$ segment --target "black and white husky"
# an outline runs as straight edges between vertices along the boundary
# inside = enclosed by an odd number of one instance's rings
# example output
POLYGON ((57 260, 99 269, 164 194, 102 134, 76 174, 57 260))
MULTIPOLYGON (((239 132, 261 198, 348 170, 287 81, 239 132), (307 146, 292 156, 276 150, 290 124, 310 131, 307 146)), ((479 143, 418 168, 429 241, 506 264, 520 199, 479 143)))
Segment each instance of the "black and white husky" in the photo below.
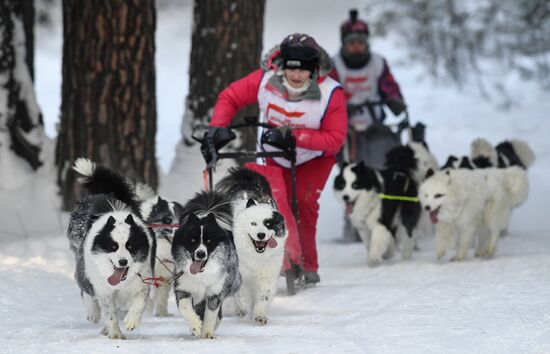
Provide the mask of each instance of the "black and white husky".
POLYGON ((268 322, 267 309, 275 296, 277 288, 277 282, 282 266, 287 231, 283 217, 278 211, 274 202, 271 189, 265 177, 254 171, 244 168, 234 168, 229 170, 229 174, 217 183, 216 188, 217 190, 228 195, 232 203, 233 221, 233 233, 235 244, 239 257, 239 267, 243 283, 236 297, 241 316, 247 314, 252 309, 252 316, 258 324, 264 325, 268 322))
POLYGON ((101 193, 106 194, 117 193, 121 194, 121 198, 132 200, 132 205, 137 205, 143 222, 153 231, 156 241, 155 268, 155 278, 159 280, 160 286, 152 290, 152 303, 155 316, 169 316, 167 305, 172 280, 174 273, 174 264, 171 253, 172 240, 182 208, 180 204, 166 200, 155 194, 151 187, 146 184, 135 181, 125 177, 110 169, 99 166, 87 159, 81 158, 77 160, 78 171, 86 180, 85 186, 93 193, 101 193))
POLYGON ((155 277, 159 280, 160 286, 152 289, 152 303, 154 307, 154 315, 159 317, 170 316, 167 306, 169 294, 171 289, 171 283, 175 274, 175 270, 174 263, 171 251, 173 238, 178 225, 177 223, 182 211, 182 206, 176 202, 170 202, 155 194, 150 189, 142 185, 137 195, 144 200, 139 207, 146 224, 150 227, 156 237, 155 277), (150 193, 144 194, 144 189, 150 193))
POLYGON ((79 180, 93 193, 77 203, 76 209, 71 213, 68 231, 68 238, 76 260, 76 270, 75 274, 90 321, 96 324, 102 316, 106 324, 102 333, 112 339, 123 338, 119 326, 118 316, 125 313, 124 322, 126 330, 132 330, 138 326, 149 294, 149 287, 141 281, 141 277, 152 277, 154 268, 155 240, 150 231, 142 220, 134 194, 122 178, 106 174, 103 182, 110 186, 112 193, 108 194, 103 193, 100 185, 96 185, 93 179, 88 178, 94 173, 94 166, 89 160, 79 159, 75 163, 74 169, 84 176, 79 180))
POLYGON ((221 318, 221 309, 224 298, 236 294, 241 284, 241 278, 238 268, 238 256, 233 242, 231 204, 225 195, 215 192, 201 192, 184 205, 178 228, 173 239, 172 252, 176 271, 179 276, 174 284, 175 293, 178 309, 188 324, 193 335, 204 338, 212 338, 221 318))
POLYGON ((380 171, 367 166, 362 162, 350 164, 344 164, 339 174, 335 179, 333 188, 337 198, 344 206, 353 225, 358 231, 368 250, 368 264, 373 265, 381 260, 392 257, 395 252, 397 239, 403 240, 403 259, 410 259, 415 243, 416 232, 422 212, 419 204, 415 199, 418 193, 418 180, 428 167, 433 165, 436 161, 425 147, 421 153, 426 156, 419 156, 421 149, 419 144, 414 147, 408 146, 398 146, 387 152, 385 168, 380 171), (399 200, 399 196, 409 200, 399 200))

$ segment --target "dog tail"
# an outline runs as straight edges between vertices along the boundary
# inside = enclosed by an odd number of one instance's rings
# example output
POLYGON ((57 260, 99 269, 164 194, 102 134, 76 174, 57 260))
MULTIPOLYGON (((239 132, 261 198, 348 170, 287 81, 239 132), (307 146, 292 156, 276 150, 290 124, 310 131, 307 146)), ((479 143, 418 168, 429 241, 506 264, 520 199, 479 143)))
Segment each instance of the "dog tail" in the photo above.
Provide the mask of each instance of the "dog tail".
POLYGON ((511 206, 516 207, 521 204, 527 199, 529 191, 529 184, 526 171, 522 168, 517 166, 511 166, 513 167, 506 168, 505 172, 507 184, 507 188, 510 194, 511 202, 511 206))
POLYGON ((535 154, 529 145, 525 141, 518 139, 512 139, 507 141, 512 145, 515 152, 518 156, 522 163, 526 169, 530 168, 534 163, 536 158, 535 154))
POLYGON ((138 199, 142 201, 145 201, 156 196, 157 196, 153 189, 147 184, 143 183, 136 183, 135 188, 135 193, 138 199))
POLYGON ((89 192, 91 194, 111 194, 118 200, 128 205, 136 205, 137 196, 134 192, 134 188, 128 180, 114 171, 104 167, 98 166, 90 160, 85 158, 78 158, 75 162, 73 168, 80 176, 78 180, 89 192))
POLYGON ((498 165, 498 157, 496 149, 490 144, 490 142, 483 138, 478 138, 471 142, 471 148, 470 157, 475 166, 480 168, 495 167, 498 165))

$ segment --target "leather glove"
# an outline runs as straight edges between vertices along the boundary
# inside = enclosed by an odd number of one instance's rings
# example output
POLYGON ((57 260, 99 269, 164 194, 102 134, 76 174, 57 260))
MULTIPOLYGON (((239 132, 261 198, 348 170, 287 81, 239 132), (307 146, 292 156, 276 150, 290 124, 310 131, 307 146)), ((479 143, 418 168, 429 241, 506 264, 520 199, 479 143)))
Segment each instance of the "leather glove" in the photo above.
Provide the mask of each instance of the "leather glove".
POLYGON ((386 104, 391 111, 392 111, 395 116, 399 115, 404 111, 405 111, 407 107, 405 103, 404 103, 402 99, 394 97, 393 97, 386 99, 386 104))

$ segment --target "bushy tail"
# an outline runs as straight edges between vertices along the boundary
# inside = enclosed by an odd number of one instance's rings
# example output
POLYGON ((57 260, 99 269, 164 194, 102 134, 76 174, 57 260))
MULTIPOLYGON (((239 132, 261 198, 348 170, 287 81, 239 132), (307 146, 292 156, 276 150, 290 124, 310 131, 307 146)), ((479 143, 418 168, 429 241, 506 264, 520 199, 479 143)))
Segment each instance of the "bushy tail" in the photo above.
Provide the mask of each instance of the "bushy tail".
POLYGON ((516 166, 510 167, 505 169, 507 188, 510 194, 511 202, 512 206, 516 207, 523 203, 527 199, 529 191, 529 184, 527 174, 525 170, 520 167, 516 166))
POLYGON ((531 148, 526 142, 519 139, 512 139, 508 141, 512 144, 512 145, 516 153, 525 167, 530 168, 534 163, 536 158, 535 154, 531 148))
POLYGON ((111 194, 118 200, 128 205, 136 205, 137 198, 134 192, 133 186, 121 175, 105 167, 98 167, 95 163, 88 159, 84 158, 78 158, 75 162, 73 168, 80 176, 78 180, 89 192, 91 194, 111 194))
POLYGON ((142 201, 145 201, 156 196, 157 196, 153 189, 147 184, 139 182, 135 184, 135 193, 138 199, 142 201))
POLYGON ((496 167, 498 163, 498 157, 497 152, 490 142, 483 138, 478 138, 471 142, 471 148, 470 157, 475 166, 482 168, 492 167, 496 167))

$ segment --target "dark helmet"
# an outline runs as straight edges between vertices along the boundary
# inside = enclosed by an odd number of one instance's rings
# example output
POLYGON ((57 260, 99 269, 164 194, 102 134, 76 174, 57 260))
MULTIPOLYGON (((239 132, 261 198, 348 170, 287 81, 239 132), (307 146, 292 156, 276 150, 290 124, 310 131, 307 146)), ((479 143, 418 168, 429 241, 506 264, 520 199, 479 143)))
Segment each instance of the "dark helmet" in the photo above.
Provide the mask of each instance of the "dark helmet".
POLYGON ((295 33, 284 38, 280 45, 281 57, 283 61, 282 65, 284 69, 290 69, 292 68, 308 70, 312 72, 319 66, 320 48, 315 40, 307 34, 295 33))
POLYGON ((353 39, 357 39, 366 40, 369 35, 369 28, 366 22, 358 19, 358 10, 354 9, 350 11, 350 18, 341 25, 341 40, 343 44, 347 40, 353 39))

